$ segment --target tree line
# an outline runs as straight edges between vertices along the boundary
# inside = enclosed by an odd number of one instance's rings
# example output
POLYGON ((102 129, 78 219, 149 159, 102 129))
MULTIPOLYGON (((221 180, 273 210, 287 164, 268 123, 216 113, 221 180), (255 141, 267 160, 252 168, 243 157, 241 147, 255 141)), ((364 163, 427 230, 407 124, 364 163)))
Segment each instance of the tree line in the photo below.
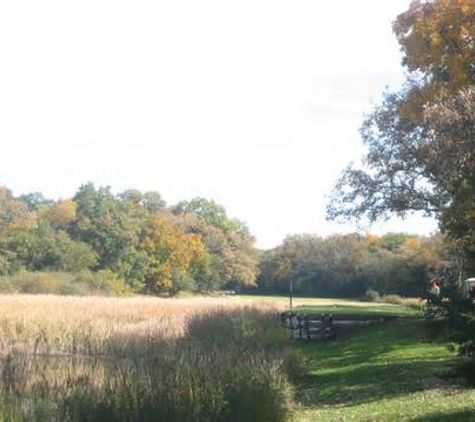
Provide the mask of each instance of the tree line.
POLYGON ((227 216, 224 208, 213 201, 200 198, 180 202, 173 206, 167 206, 159 193, 128 190, 115 195, 110 188, 95 187, 91 182, 80 187, 72 198, 54 201, 46 198, 40 193, 32 193, 15 197, 6 187, 0 187, 0 275, 14 274, 22 270, 33 271, 60 271, 78 274, 98 274, 103 278, 111 280, 129 291, 152 293, 160 292, 173 293, 183 289, 192 290, 209 290, 254 284, 258 269, 257 252, 253 246, 254 240, 245 224, 227 216))
POLYGON ((244 290, 249 292, 286 294, 291 279, 297 294, 360 296, 367 290, 405 295, 419 295, 423 293, 427 279, 435 272, 444 254, 444 243, 440 236, 426 238, 403 234, 391 234, 384 236, 350 234, 332 236, 325 238, 314 235, 290 235, 279 247, 260 252, 254 245, 255 240, 244 223, 228 216, 224 207, 211 200, 196 198, 168 207, 159 193, 130 190, 115 194, 109 189, 88 183, 80 187, 71 199, 49 200, 40 193, 31 193, 16 197, 6 187, 0 187, 0 276, 14 275, 22 271, 34 272, 57 271, 77 275, 77 281, 91 280, 100 286, 106 285, 115 292, 164 293, 174 294, 181 290, 208 291, 223 289, 244 290))
POLYGON ((405 296, 422 296, 426 293, 429 279, 437 275, 443 265, 450 257, 450 251, 443 237, 439 235, 427 237, 398 233, 381 236, 352 234, 330 236, 325 238, 314 235, 296 235, 287 237, 282 245, 261 254, 260 263, 260 273, 257 280, 259 290, 263 292, 284 294, 288 293, 291 280, 295 293, 318 296, 336 296, 363 297, 369 290, 383 294, 395 294, 405 296))
MULTIPOLYGON (((361 296, 368 290, 405 295, 422 295, 427 281, 436 271, 446 252, 443 240, 439 235, 427 238, 404 234, 390 234, 380 237, 372 235, 336 235, 325 238, 314 235, 290 235, 279 247, 260 252, 254 245, 254 238, 244 223, 228 216, 224 207, 211 200, 196 198, 168 207, 159 193, 130 190, 115 194, 111 190, 88 183, 80 187, 71 199, 49 200, 40 193, 31 193, 16 197, 6 187, 0 187, 0 276, 16 275, 20 272, 60 272, 76 275, 75 282, 80 283, 88 280, 100 289, 108 289, 115 293, 131 292, 175 294, 181 290, 206 291, 229 289, 260 293, 287 294, 290 280, 297 294, 361 296)), ((28 291, 38 291, 32 284, 43 282, 38 277, 29 280, 28 291)))

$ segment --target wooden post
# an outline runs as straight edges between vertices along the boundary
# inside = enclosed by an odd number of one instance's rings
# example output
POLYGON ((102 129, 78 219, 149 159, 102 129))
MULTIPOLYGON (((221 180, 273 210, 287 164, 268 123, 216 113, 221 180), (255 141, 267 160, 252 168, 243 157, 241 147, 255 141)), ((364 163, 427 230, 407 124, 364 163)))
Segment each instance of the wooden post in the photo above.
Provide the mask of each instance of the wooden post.
POLYGON ((289 284, 289 298, 290 310, 292 310, 293 306, 293 280, 291 277, 289 284))

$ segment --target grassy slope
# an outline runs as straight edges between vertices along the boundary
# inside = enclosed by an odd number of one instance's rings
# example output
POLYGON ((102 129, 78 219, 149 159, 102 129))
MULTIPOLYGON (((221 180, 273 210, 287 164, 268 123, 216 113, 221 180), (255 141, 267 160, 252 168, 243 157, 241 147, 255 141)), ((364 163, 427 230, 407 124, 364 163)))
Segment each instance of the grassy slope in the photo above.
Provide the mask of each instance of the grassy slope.
POLYGON ((459 381, 441 377, 447 374, 456 357, 442 344, 430 343, 424 340, 423 321, 412 320, 408 321, 399 320, 363 329, 349 337, 338 339, 324 344, 318 343, 301 344, 297 346, 310 358, 311 371, 305 383, 299 389, 298 396, 301 400, 301 406, 295 415, 295 421, 435 421, 466 421, 475 420, 475 390, 464 389, 459 381))

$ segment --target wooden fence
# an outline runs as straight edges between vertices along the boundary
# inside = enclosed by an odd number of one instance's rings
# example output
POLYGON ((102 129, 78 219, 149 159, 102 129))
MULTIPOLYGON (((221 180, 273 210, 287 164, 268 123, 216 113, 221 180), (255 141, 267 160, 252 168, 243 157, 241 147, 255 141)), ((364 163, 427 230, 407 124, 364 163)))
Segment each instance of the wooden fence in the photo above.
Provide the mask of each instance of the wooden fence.
POLYGON ((368 315, 342 315, 320 314, 298 314, 286 312, 281 315, 282 325, 289 329, 292 338, 304 340, 321 340, 333 338, 341 331, 349 328, 365 326, 380 322, 382 322, 398 317, 392 316, 368 315))

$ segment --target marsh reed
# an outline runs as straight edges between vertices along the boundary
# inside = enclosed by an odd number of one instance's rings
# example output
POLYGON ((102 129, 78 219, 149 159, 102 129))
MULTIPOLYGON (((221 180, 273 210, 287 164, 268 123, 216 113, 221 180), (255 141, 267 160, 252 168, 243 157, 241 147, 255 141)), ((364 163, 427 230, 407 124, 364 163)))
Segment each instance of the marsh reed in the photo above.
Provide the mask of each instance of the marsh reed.
POLYGON ((240 420, 285 421, 290 414, 292 406, 292 389, 290 380, 299 374, 299 361, 279 325, 280 305, 228 298, 161 299, 148 297, 106 298, 7 295, 0 297, 0 355, 2 396, 0 410, 3 420, 107 421, 236 421, 240 420))

